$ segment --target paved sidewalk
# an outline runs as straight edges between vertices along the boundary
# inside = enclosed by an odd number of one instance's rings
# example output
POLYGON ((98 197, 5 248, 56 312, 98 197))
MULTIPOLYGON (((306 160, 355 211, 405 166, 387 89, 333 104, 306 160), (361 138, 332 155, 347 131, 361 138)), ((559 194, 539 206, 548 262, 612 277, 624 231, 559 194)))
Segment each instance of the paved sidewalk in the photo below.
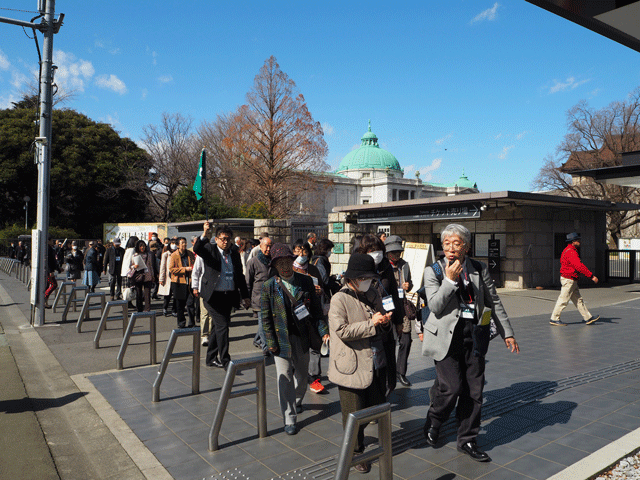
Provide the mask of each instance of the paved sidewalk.
MULTIPOLYGON (((638 353, 640 286, 626 285, 583 289, 586 302, 592 313, 602 315, 602 320, 591 326, 582 325, 578 312, 570 305, 562 316, 568 327, 551 327, 547 322, 559 290, 500 291, 523 352, 517 356, 509 353, 496 339, 487 357, 487 380, 482 430, 479 440, 494 460, 489 464, 477 464, 455 450, 453 422, 449 423, 438 448, 427 447, 420 432, 428 404, 428 390, 434 379, 433 362, 419 354, 419 340, 414 340, 408 373, 412 388, 399 387, 391 396, 394 452, 394 479, 547 478, 589 458, 597 457, 599 449, 633 433, 640 425, 640 361, 638 353)), ((192 480, 207 478, 298 478, 331 479, 342 438, 337 388, 329 384, 325 395, 307 393, 299 420, 303 430, 293 438, 284 434, 277 402, 274 366, 268 366, 268 438, 257 439, 255 398, 247 397, 230 400, 221 433, 219 452, 208 452, 207 439, 225 372, 201 366, 201 394, 191 395, 191 361, 172 361, 162 386, 160 403, 151 403, 151 388, 158 366, 147 366, 149 350, 143 339, 128 349, 124 371, 113 370, 122 332, 114 328, 106 332, 99 351, 91 346, 98 319, 85 322, 82 334, 75 333, 75 322, 58 324, 60 314, 48 314, 47 326, 35 329, 59 364, 83 394, 69 403, 87 401, 93 413, 80 421, 103 421, 112 435, 105 448, 115 444, 128 453, 129 461, 120 478, 170 478, 192 480)), ((241 312, 234 317, 232 357, 254 356, 258 352, 250 343, 255 326, 248 315, 241 312)), ((28 311, 28 300, 25 287, 0 272, 0 288, 16 303, 11 320, 5 317, 6 308, 0 309, 0 323, 18 322, 16 311, 28 311)), ((159 358, 176 319, 159 320, 159 358)), ((237 388, 250 385, 254 375, 247 371, 237 378, 237 388)), ((378 428, 370 425, 366 430, 367 442, 374 443, 378 428)), ((375 463, 371 473, 357 478, 379 478, 375 463)), ((57 452, 52 448, 54 461, 58 464, 57 452)))

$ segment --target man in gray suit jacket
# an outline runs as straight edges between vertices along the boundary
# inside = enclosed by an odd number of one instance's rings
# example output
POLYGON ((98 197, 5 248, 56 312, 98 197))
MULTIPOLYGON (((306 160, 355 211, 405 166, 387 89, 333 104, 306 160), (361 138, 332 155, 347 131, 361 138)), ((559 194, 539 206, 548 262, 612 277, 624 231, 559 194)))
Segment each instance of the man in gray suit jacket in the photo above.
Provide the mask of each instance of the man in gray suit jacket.
POLYGON ((444 259, 425 269, 424 279, 427 301, 431 312, 424 326, 423 354, 434 358, 437 378, 430 391, 431 403, 424 426, 424 433, 428 444, 433 446, 437 443, 440 427, 449 417, 457 403, 457 418, 458 422, 457 443, 458 450, 481 462, 490 460, 489 456, 478 448, 475 441, 480 429, 482 398, 484 382, 485 356, 490 338, 490 324, 480 321, 486 308, 491 310, 491 316, 507 347, 513 352, 519 353, 519 347, 514 337, 508 317, 485 265, 466 257, 470 247, 471 233, 462 225, 450 224, 442 231, 441 240, 445 255, 444 259))

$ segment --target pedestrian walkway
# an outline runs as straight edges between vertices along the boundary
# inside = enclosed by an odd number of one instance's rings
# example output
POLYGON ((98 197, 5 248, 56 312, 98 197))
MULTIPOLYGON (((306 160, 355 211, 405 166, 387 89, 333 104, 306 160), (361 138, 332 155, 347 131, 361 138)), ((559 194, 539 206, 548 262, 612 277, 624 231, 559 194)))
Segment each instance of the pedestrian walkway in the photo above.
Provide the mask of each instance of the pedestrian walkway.
MULTIPOLYGON (((602 447, 631 434, 640 427, 640 355, 636 344, 640 333, 640 287, 633 285, 582 290, 591 313, 602 315, 601 321, 586 327, 574 307, 569 307, 561 317, 569 325, 561 330, 549 326, 548 321, 558 290, 500 291, 523 352, 513 356, 499 339, 493 340, 488 356, 482 430, 478 440, 494 461, 481 465, 456 451, 453 419, 444 427, 437 449, 426 446, 421 431, 428 405, 428 392, 435 375, 432 361, 420 355, 420 342, 414 338, 408 373, 412 388, 398 387, 391 396, 395 479, 503 479, 546 479, 595 456, 602 447)), ((334 476, 336 459, 343 438, 337 387, 326 382, 325 394, 307 393, 299 419, 301 430, 296 436, 286 436, 278 406, 274 366, 267 366, 268 438, 258 439, 255 398, 245 397, 230 400, 221 431, 219 452, 208 452, 207 438, 224 378, 224 371, 201 366, 200 394, 191 396, 191 361, 172 361, 160 390, 160 402, 152 403, 151 387, 159 367, 148 365, 148 344, 131 345, 127 364, 136 366, 116 372, 115 359, 122 333, 112 329, 106 331, 99 350, 93 350, 92 341, 98 321, 93 318, 83 324, 83 333, 75 333, 75 323, 59 325, 48 311, 47 326, 36 330, 95 411, 146 478, 203 479, 243 479, 302 478, 326 480, 334 476)), ((231 354, 233 358, 252 356, 259 352, 249 344, 254 327, 248 314, 238 313, 233 319, 231 354)), ((1 284, 23 311, 28 296, 0 273, 1 284)), ((159 322, 159 358, 176 319, 172 318, 159 322)), ((251 385, 254 373, 245 370, 236 380, 238 389, 251 385)), ((377 427, 368 426, 366 443, 374 444, 377 427)), ((376 463, 368 475, 352 474, 356 478, 379 478, 376 463)), ((587 478, 596 472, 592 471, 564 478, 587 478)), ((323 370, 326 374, 327 359, 323 359, 323 370)))

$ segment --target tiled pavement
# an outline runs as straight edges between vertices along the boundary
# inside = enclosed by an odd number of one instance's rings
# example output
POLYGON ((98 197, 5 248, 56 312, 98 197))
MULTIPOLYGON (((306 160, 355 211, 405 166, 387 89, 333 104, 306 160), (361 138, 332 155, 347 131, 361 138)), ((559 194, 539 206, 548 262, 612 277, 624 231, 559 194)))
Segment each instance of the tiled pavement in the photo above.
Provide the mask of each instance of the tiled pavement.
MULTIPOLYGON (((478 440, 494 461, 479 465, 456 451, 453 424, 443 432, 449 436, 435 449, 426 446, 420 433, 428 402, 428 390, 434 379, 433 362, 419 354, 420 342, 414 339, 408 375, 413 384, 411 388, 400 387, 391 395, 394 444, 394 479, 545 479, 640 426, 640 362, 638 350, 640 299, 591 311, 604 317, 592 326, 585 326, 576 311, 570 307, 562 316, 568 327, 550 327, 547 314, 515 318, 512 322, 522 351, 520 355, 511 354, 498 339, 493 341, 488 355, 482 430, 478 440)), ((255 397, 230 399, 222 428, 219 452, 208 452, 207 438, 224 377, 222 370, 201 367, 201 394, 191 395, 191 361, 178 361, 170 364, 161 389, 161 402, 151 403, 151 388, 158 367, 140 367, 89 376, 96 388, 175 479, 194 480, 204 478, 250 478, 255 480, 277 478, 331 478, 342 437, 340 409, 336 387, 328 383, 325 395, 308 392, 304 402, 305 410, 299 417, 301 431, 294 437, 283 433, 281 416, 278 409, 274 366, 267 366, 268 412, 268 437, 260 440, 257 435, 255 397)), ((252 384, 253 372, 245 371, 236 380, 237 389, 252 384)), ((366 429, 367 442, 374 443, 378 427, 370 426, 366 429)), ((379 478, 375 463, 371 472, 358 478, 379 478)), ((325 372, 327 360, 322 359, 325 372)))

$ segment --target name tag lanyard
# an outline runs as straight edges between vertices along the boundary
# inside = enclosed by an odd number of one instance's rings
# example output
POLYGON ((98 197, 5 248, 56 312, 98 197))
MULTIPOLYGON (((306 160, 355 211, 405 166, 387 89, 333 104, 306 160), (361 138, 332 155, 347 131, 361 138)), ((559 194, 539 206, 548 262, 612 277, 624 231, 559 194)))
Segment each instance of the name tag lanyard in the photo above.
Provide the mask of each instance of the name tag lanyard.
POLYGON ((395 306, 393 302, 393 297, 390 295, 388 293, 384 287, 381 281, 377 280, 377 282, 385 293, 385 295, 382 299, 383 308, 384 308, 386 312, 390 312, 394 310, 395 306))
POLYGON ((471 292, 472 286, 468 279, 468 275, 466 271, 464 273, 464 281, 461 277, 460 282, 461 284, 459 290, 460 297, 461 301, 462 315, 463 318, 475 318, 475 304, 471 292))

